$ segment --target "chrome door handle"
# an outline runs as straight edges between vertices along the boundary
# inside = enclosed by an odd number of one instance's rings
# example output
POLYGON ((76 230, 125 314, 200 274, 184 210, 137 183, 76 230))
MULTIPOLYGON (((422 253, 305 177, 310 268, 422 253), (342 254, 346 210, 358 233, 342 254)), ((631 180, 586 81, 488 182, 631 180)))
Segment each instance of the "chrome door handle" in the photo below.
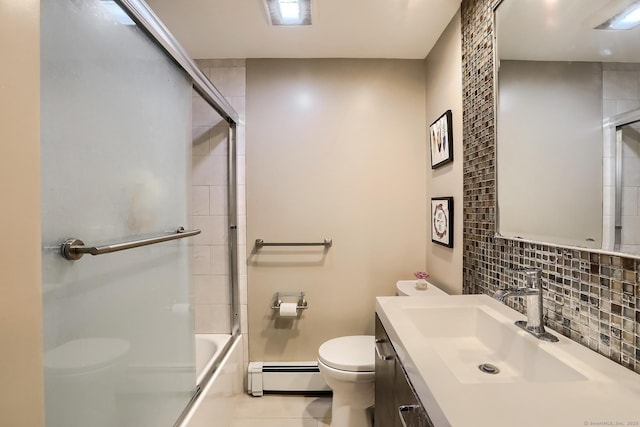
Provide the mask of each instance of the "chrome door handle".
POLYGON ((378 345, 386 341, 383 339, 376 339, 375 342, 375 349, 377 357, 381 360, 391 360, 395 357, 392 355, 386 355, 382 354, 378 345))

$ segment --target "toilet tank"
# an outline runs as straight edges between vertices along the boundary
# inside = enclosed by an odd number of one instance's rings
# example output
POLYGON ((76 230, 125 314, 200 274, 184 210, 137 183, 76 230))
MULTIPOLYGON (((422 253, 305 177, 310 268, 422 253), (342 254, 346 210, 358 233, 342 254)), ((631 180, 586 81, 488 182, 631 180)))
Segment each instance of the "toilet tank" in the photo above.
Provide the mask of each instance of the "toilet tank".
POLYGON ((416 280, 401 280, 396 282, 396 294, 399 296, 441 296, 448 295, 447 293, 431 283, 432 282, 427 282, 428 284, 426 289, 416 289, 416 280))

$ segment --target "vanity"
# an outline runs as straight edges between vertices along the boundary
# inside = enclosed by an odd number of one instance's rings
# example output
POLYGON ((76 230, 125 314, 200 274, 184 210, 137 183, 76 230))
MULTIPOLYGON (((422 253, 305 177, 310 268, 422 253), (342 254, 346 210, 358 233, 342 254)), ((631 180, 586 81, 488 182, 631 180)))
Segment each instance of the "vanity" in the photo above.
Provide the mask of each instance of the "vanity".
POLYGON ((542 341, 516 326, 514 322, 524 320, 524 316, 486 295, 460 295, 428 298, 379 297, 376 301, 376 426, 403 426, 399 410, 402 406, 407 426, 505 427, 617 425, 622 426, 640 426, 640 376, 579 344, 551 331, 558 338, 557 342, 542 341))

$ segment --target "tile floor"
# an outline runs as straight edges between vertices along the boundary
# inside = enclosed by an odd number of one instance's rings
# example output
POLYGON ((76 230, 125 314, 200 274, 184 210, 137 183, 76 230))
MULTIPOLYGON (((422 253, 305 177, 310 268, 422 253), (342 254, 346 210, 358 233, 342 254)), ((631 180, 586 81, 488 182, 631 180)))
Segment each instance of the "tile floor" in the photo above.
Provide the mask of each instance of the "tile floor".
POLYGON ((331 412, 331 397, 327 396, 318 397, 314 396, 282 395, 265 395, 261 397, 253 397, 245 393, 236 397, 233 420, 230 427, 329 427, 331 412))

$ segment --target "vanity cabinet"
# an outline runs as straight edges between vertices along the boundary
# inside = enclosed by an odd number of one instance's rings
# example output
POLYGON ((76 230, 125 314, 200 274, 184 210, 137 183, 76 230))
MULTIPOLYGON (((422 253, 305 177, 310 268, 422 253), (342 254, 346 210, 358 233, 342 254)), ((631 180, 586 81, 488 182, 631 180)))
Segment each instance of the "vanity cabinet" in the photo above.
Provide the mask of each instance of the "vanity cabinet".
POLYGON ((420 403, 401 363, 378 316, 376 314, 375 339, 376 343, 375 374, 375 402, 374 423, 375 427, 434 427, 426 412, 420 403))

